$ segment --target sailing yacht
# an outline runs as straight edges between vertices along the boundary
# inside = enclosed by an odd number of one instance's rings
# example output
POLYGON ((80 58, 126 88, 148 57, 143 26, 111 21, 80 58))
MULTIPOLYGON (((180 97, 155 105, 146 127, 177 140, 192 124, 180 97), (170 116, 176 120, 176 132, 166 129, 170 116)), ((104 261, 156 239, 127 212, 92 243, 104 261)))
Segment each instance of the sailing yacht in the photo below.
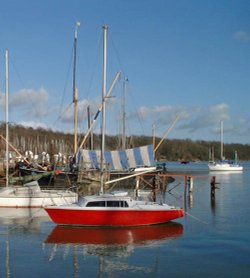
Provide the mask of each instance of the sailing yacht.
POLYGON ((243 166, 238 163, 238 160, 237 151, 235 151, 235 157, 233 161, 232 162, 227 160, 225 160, 223 148, 223 123, 221 120, 221 160, 216 162, 214 159, 211 160, 208 165, 210 171, 243 171, 243 166))
POLYGON ((29 182, 23 184, 17 185, 13 185, 9 183, 9 129, 8 122, 9 124, 8 113, 8 51, 6 48, 6 97, 5 101, 6 111, 6 136, 5 140, 6 144, 6 173, 5 186, 0 189, 0 207, 11 208, 11 207, 18 208, 24 208, 43 207, 49 205, 55 205, 70 204, 76 202, 78 199, 78 194, 70 190, 41 190, 37 180, 33 180, 29 182))
MULTIPOLYGON (((106 60, 107 38, 108 27, 103 25, 103 45, 104 49, 103 54, 103 84, 102 93, 103 97, 102 122, 102 135, 101 158, 101 184, 100 195, 87 196, 80 198, 78 202, 70 205, 54 206, 45 207, 45 209, 52 220, 58 225, 93 226, 138 226, 164 223, 184 216, 185 214, 184 210, 167 204, 152 202, 129 196, 127 192, 112 192, 108 194, 104 194, 104 157, 105 135, 105 113, 106 79, 106 60)), ((133 176, 138 176, 144 173, 152 172, 152 169, 133 174, 133 176)))

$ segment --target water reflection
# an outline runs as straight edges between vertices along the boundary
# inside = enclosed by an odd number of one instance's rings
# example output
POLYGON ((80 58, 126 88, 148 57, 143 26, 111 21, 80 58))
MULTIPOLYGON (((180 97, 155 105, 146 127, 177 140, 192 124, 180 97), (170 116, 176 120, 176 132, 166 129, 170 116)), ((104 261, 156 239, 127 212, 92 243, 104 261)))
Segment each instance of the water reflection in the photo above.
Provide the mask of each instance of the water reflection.
MULTIPOLYGON (((46 216, 35 217, 45 211, 38 209, 0 209, 0 254, 1 260, 0 277, 28 277, 35 273, 40 277, 52 276, 63 277, 180 277, 188 276, 193 277, 239 277, 249 277, 250 270, 249 263, 249 236, 250 224, 249 220, 250 176, 250 171, 244 169, 243 173, 220 173, 212 174, 219 183, 215 192, 215 199, 210 198, 210 185, 211 175, 206 179, 195 180, 193 195, 193 200, 187 200, 188 216, 179 221, 184 225, 160 225, 159 230, 164 232, 149 233, 152 228, 158 230, 158 226, 144 227, 137 229, 126 229, 118 236, 120 229, 116 230, 105 229, 101 236, 95 235, 94 228, 80 228, 75 232, 65 227, 61 232, 46 216), (231 262, 237 253, 237 259, 231 262), (39 221, 44 218, 46 222, 39 221), (209 258, 209 262, 203 258, 209 258)), ((165 198, 170 199, 170 203, 183 202, 183 184, 165 198)))
MULTIPOLYGON (((45 242, 50 247, 49 261, 53 261, 56 257, 61 255, 65 256, 65 251, 70 257, 69 250, 70 246, 75 258, 75 262, 80 260, 80 256, 95 256, 99 261, 99 277, 105 273, 124 270, 131 270, 146 273, 153 272, 155 268, 155 264, 153 263, 153 256, 151 262, 154 266, 142 265, 144 266, 133 265, 133 263, 129 262, 129 257, 140 247, 150 247, 155 248, 160 245, 163 246, 169 240, 177 238, 183 235, 183 226, 178 223, 172 222, 162 225, 138 227, 101 228, 94 228, 56 226, 47 238, 45 242), (120 261, 124 259, 127 261, 120 261)), ((78 264, 74 264, 74 269, 79 269, 78 264)), ((75 272, 75 277, 78 277, 75 272)))
POLYGON ((0 224, 9 225, 17 225, 21 224, 22 225, 31 224, 31 222, 41 223, 39 222, 41 222, 50 220, 49 216, 43 208, 0 208, 0 224))
POLYGON ((171 222, 163 225, 157 225, 141 227, 132 227, 102 228, 88 227, 90 228, 80 227, 76 227, 56 226, 48 237, 45 243, 68 244, 84 244, 105 245, 103 246, 116 244, 122 245, 126 245, 143 244, 152 243, 155 241, 181 236, 183 233, 183 226, 178 223, 171 222))
MULTIPOLYGON (((0 245, 0 249, 2 258, 6 257, 5 258, 5 267, 1 267, 0 272, 0 276, 9 278, 16 277, 15 273, 16 261, 19 261, 19 255, 17 260, 12 259, 18 254, 17 247, 26 241, 18 239, 24 235, 28 235, 28 239, 32 240, 32 244, 35 238, 39 240, 39 238, 41 231, 41 225, 43 222, 50 221, 48 216, 45 210, 41 208, 0 208, 0 232, 1 236, 0 245)), ((22 255, 30 248, 26 246, 20 253, 22 255)))

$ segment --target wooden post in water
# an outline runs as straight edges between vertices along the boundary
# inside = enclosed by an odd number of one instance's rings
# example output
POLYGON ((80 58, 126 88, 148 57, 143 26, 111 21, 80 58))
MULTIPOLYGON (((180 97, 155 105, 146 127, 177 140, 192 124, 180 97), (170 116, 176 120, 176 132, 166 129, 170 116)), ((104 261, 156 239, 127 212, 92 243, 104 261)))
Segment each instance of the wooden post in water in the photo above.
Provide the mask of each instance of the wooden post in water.
POLYGON ((193 192, 193 177, 189 176, 188 179, 189 193, 193 192))
POLYGON ((184 179, 184 208, 186 212, 187 210, 187 177, 185 174, 184 179))
POLYGON ((211 188, 211 199, 214 199, 215 197, 216 182, 216 178, 214 175, 211 180, 211 184, 210 182, 211 188))
POLYGON ((193 205, 193 177, 189 176, 187 179, 188 187, 188 194, 189 192, 188 197, 188 204, 190 209, 193 205))
POLYGON ((187 177, 185 174, 184 179, 184 195, 186 199, 187 185, 187 177))
POLYGON ((187 188, 189 192, 192 192, 193 190, 193 177, 189 176, 184 176, 184 185, 185 193, 187 192, 187 188))

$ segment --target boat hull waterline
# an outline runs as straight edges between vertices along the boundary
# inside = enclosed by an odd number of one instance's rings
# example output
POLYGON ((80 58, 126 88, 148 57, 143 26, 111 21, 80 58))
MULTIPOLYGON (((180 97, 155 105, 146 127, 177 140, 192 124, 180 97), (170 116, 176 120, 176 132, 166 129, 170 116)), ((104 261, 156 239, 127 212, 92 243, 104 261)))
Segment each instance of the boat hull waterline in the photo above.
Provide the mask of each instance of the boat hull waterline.
POLYGON ((50 217, 56 224, 61 225, 93 226, 133 226, 150 225, 164 223, 184 216, 185 214, 184 210, 180 209, 172 209, 164 210, 164 205, 162 209, 151 209, 153 210, 145 209, 138 210, 128 209, 108 209, 110 210, 86 209, 85 210, 72 208, 70 209, 66 209, 58 207, 49 207, 45 208, 50 217))

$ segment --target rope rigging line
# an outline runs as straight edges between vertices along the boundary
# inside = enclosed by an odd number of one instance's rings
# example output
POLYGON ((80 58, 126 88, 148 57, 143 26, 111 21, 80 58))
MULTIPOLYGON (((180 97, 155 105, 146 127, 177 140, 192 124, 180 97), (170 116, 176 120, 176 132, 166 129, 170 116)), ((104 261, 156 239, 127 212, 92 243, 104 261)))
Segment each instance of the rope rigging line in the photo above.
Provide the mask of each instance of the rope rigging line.
POLYGON ((72 101, 69 105, 68 103, 68 105, 64 110, 63 112, 59 114, 58 118, 54 121, 53 125, 54 125, 61 119, 63 114, 64 114, 69 110, 73 103, 72 101))
POLYGON ((122 65, 119 53, 113 39, 112 35, 108 36, 110 37, 111 44, 113 47, 115 55, 116 53, 119 68, 120 68, 123 73, 124 76, 127 76, 126 73, 125 69, 124 71, 124 66, 122 65))
POLYGON ((168 190, 169 193, 172 192, 170 191, 181 185, 181 183, 176 184, 173 188, 172 188, 168 190))
POLYGON ((71 57, 70 58, 67 74, 67 78, 66 78, 64 87, 62 96, 59 108, 59 115, 57 119, 55 120, 54 125, 61 117, 62 113, 62 109, 66 93, 66 88, 67 88, 70 76, 70 72, 73 62, 73 51, 74 49, 72 45, 71 57))
POLYGON ((194 219, 203 224, 207 225, 211 224, 210 223, 203 221, 199 218, 194 216, 194 215, 191 214, 186 211, 185 210, 185 214, 190 217, 194 219))

